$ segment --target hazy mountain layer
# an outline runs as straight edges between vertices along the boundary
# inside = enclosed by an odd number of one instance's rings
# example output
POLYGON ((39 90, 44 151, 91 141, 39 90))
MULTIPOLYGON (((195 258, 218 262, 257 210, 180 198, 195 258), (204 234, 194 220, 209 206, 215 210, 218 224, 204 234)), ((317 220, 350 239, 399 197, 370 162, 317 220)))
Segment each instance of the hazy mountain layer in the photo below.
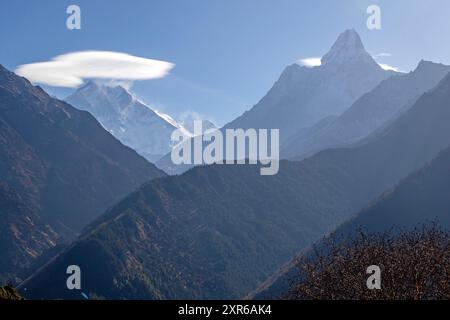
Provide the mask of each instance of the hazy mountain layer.
POLYGON ((371 91, 361 97, 347 110, 341 115, 331 121, 322 121, 310 128, 301 130, 285 142, 281 149, 281 157, 300 159, 326 148, 337 147, 355 143, 371 134, 388 123, 393 121, 410 107, 420 95, 432 89, 450 71, 450 67, 422 60, 415 70, 407 74, 400 74, 389 78, 383 81, 371 91))

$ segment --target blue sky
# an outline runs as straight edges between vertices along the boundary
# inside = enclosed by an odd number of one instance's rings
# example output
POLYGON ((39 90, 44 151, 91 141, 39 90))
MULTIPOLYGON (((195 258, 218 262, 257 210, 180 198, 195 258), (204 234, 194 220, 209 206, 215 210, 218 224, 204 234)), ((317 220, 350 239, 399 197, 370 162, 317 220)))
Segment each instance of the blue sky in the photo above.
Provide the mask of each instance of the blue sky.
MULTIPOLYGON (((22 64, 48 60, 60 54, 84 50, 105 50, 123 52, 142 57, 167 61, 175 64, 174 69, 165 78, 134 82, 132 90, 144 101, 177 118, 182 112, 195 111, 222 125, 249 109, 267 92, 285 67, 301 58, 324 55, 340 32, 352 27, 359 32, 368 51, 373 54, 388 53, 392 55, 380 58, 380 62, 395 66, 405 71, 413 69, 421 58, 450 64, 450 20, 447 16, 450 11, 450 0, 398 0, 394 1, 336 0, 309 1, 305 0, 121 0, 108 1, 102 0, 68 1, 62 0, 1 0, 0 5, 0 63, 12 70, 22 64), (371 30, 366 29, 366 7, 371 4, 378 4, 382 11, 382 30, 371 30), (80 5, 82 14, 82 30, 68 30, 66 26, 66 7, 71 4, 80 5)), ((74 89, 43 87, 52 94, 63 98, 74 89)))

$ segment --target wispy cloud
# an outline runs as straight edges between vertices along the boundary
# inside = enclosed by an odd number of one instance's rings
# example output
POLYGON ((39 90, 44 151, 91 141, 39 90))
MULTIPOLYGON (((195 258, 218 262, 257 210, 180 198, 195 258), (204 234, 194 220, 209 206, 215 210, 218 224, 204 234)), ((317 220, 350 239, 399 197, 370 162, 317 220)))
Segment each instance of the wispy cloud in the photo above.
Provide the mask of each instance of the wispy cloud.
POLYGON ((186 110, 178 114, 177 119, 182 123, 205 120, 215 123, 214 119, 210 116, 204 114, 197 111, 191 110, 186 110))
POLYGON ((170 70, 174 67, 173 63, 157 60, 144 58, 131 55, 125 53, 106 51, 81 51, 60 55, 55 57, 50 61, 27 64, 19 66, 15 71, 18 75, 25 77, 32 82, 51 86, 64 87, 76 87, 82 85, 85 79, 136 80, 142 80, 160 78, 168 74, 170 70))
POLYGON ((386 64, 382 63, 378 63, 379 66, 383 69, 389 71, 401 72, 399 68, 386 64))
MULTIPOLYGON (((297 62, 299 65, 310 68, 314 67, 321 66, 321 57, 311 57, 307 58, 299 59, 297 62)), ((384 63, 380 63, 377 61, 378 64, 382 69, 387 70, 398 72, 402 72, 397 67, 384 63)), ((377 57, 389 57, 392 55, 388 53, 381 53, 379 54, 371 56, 376 60, 377 60, 377 57)))
POLYGON ((389 71, 401 72, 402 71, 398 68, 394 66, 384 63, 379 62, 378 60, 384 58, 390 57, 393 55, 390 53, 382 52, 371 56, 373 57, 373 58, 378 64, 382 69, 389 71))
POLYGON ((297 62, 297 64, 310 68, 318 66, 322 65, 321 64, 321 57, 311 57, 307 58, 299 59, 297 62))
POLYGON ((132 91, 131 90, 134 84, 134 81, 132 80, 116 79, 93 79, 92 81, 102 86, 106 86, 111 87, 121 86, 122 87, 128 91, 132 91))
POLYGON ((393 55, 389 53, 379 53, 372 56, 375 58, 380 57, 389 57, 393 55))

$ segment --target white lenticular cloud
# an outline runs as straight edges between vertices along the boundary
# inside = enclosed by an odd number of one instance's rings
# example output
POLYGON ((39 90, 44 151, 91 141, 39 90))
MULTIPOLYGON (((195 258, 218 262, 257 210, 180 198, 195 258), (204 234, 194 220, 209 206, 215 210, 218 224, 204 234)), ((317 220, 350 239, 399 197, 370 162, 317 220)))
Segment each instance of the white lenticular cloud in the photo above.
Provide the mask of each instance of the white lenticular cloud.
POLYGON ((321 57, 311 57, 309 58, 299 59, 297 63, 302 66, 304 66, 310 68, 318 66, 322 65, 321 64, 321 57))
POLYGON ((143 80, 160 78, 166 76, 175 65, 168 62, 134 56, 125 53, 105 51, 82 51, 64 54, 54 57, 51 61, 27 64, 19 66, 15 71, 18 75, 26 78, 32 82, 51 86, 64 87, 77 87, 84 83, 84 79, 93 79, 136 80, 143 80))

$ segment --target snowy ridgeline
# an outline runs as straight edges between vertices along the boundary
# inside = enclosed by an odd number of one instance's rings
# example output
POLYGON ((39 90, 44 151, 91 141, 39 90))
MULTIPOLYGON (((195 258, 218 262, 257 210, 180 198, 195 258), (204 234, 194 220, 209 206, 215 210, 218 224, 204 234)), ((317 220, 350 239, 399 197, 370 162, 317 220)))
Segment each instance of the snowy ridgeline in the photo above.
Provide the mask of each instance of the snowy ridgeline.
MULTIPOLYGON (((151 162, 155 162, 170 151, 172 146, 171 135, 174 130, 179 129, 188 137, 193 136, 192 129, 194 119, 186 119, 183 123, 179 123, 167 115, 154 110, 149 106, 140 101, 127 90, 121 86, 110 86, 91 81, 79 89, 73 94, 66 99, 66 101, 79 109, 89 111, 103 126, 108 131, 124 144, 132 148, 151 162)), ((203 119, 203 127, 207 129, 215 128, 214 123, 203 119)))

